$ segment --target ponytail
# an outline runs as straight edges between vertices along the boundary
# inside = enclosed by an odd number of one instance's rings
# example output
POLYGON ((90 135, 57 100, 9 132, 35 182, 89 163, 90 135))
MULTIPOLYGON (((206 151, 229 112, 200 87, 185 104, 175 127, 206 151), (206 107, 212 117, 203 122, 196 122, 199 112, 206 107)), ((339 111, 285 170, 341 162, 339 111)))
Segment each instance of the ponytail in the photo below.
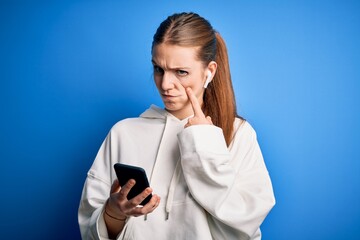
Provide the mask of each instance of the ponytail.
POLYGON ((217 70, 213 80, 205 91, 204 98, 204 110, 205 114, 210 116, 214 125, 222 128, 225 140, 228 146, 229 146, 232 140, 233 133, 234 127, 234 121, 237 116, 236 107, 235 97, 232 84, 229 64, 227 50, 225 43, 223 39, 219 33, 215 33, 216 37, 216 55, 215 60, 217 64, 217 70))

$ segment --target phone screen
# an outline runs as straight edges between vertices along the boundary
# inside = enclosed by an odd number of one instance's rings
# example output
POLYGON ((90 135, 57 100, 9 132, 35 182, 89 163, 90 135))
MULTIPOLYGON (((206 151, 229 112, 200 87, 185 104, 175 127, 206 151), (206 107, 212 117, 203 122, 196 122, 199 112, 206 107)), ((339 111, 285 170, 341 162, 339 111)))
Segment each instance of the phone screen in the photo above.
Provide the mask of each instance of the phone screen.
MULTIPOLYGON (((144 169, 140 167, 129 165, 118 163, 117 162, 114 166, 115 171, 119 182, 121 187, 125 185, 130 179, 135 179, 136 183, 132 188, 129 193, 127 197, 129 200, 133 198, 145 190, 145 188, 149 187, 149 183, 144 169)), ((151 194, 143 200, 140 204, 140 205, 144 205, 149 202, 152 196, 152 194, 151 194)))

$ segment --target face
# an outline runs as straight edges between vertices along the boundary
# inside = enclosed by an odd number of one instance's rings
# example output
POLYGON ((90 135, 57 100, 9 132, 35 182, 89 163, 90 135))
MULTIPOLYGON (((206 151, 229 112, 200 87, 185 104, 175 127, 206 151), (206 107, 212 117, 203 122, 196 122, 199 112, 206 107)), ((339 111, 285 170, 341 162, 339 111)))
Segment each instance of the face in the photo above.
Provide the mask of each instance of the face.
POLYGON ((204 86, 206 75, 206 69, 207 69, 201 61, 196 59, 197 48, 176 46, 176 45, 161 44, 154 46, 153 51, 152 61, 154 68, 154 77, 155 83, 165 106, 166 110, 179 119, 183 119, 193 114, 192 108, 185 90, 188 86, 191 88, 198 99, 201 106, 203 102, 204 86))

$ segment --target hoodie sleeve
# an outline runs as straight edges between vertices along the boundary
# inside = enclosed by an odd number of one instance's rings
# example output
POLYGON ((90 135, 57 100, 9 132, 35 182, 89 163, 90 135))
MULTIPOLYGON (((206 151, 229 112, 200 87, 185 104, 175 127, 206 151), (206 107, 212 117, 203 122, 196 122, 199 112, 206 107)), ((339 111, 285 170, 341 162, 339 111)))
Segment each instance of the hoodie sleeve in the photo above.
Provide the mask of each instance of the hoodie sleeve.
POLYGON ((87 174, 87 177, 83 189, 78 212, 78 220, 82 239, 108 239, 107 229, 103 219, 103 208, 105 203, 109 196, 111 184, 109 176, 111 171, 109 158, 110 156, 109 152, 111 143, 109 135, 105 140, 100 148, 93 164, 87 174))
POLYGON ((211 125, 198 125, 189 127, 183 130, 178 136, 181 155, 181 163, 185 178, 191 193, 194 198, 212 217, 209 222, 215 230, 213 234, 221 236, 225 231, 228 239, 248 239, 256 233, 264 219, 275 203, 271 182, 257 141, 255 132, 249 124, 246 122, 241 124, 236 132, 230 148, 227 147, 223 136, 222 129, 211 125))
POLYGON ((119 140, 114 133, 113 134, 115 126, 110 132, 102 144, 92 165, 87 174, 87 177, 83 189, 78 212, 78 220, 82 239, 89 239, 104 240, 109 239, 105 222, 103 216, 104 206, 110 194, 111 185, 116 176, 113 170, 113 164, 119 157, 119 153, 118 148, 119 144, 119 140))

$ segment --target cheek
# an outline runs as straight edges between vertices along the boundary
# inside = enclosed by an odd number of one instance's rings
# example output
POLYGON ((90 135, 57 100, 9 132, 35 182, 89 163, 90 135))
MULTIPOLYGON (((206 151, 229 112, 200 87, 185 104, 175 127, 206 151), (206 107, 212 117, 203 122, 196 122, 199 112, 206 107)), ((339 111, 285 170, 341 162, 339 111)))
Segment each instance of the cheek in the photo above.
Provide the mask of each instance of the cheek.
POLYGON ((198 92, 202 90, 203 88, 203 84, 199 77, 195 79, 192 79, 183 84, 184 87, 190 87, 193 91, 198 92))
POLYGON ((192 81, 190 85, 189 83, 189 88, 190 86, 196 96, 199 98, 204 95, 203 94, 205 89, 204 90, 203 84, 202 82, 198 80, 199 81, 192 81))
POLYGON ((201 80, 200 76, 196 75, 191 75, 187 76, 188 77, 182 79, 181 82, 184 87, 189 87, 193 89, 197 89, 199 88, 201 84, 201 80))

